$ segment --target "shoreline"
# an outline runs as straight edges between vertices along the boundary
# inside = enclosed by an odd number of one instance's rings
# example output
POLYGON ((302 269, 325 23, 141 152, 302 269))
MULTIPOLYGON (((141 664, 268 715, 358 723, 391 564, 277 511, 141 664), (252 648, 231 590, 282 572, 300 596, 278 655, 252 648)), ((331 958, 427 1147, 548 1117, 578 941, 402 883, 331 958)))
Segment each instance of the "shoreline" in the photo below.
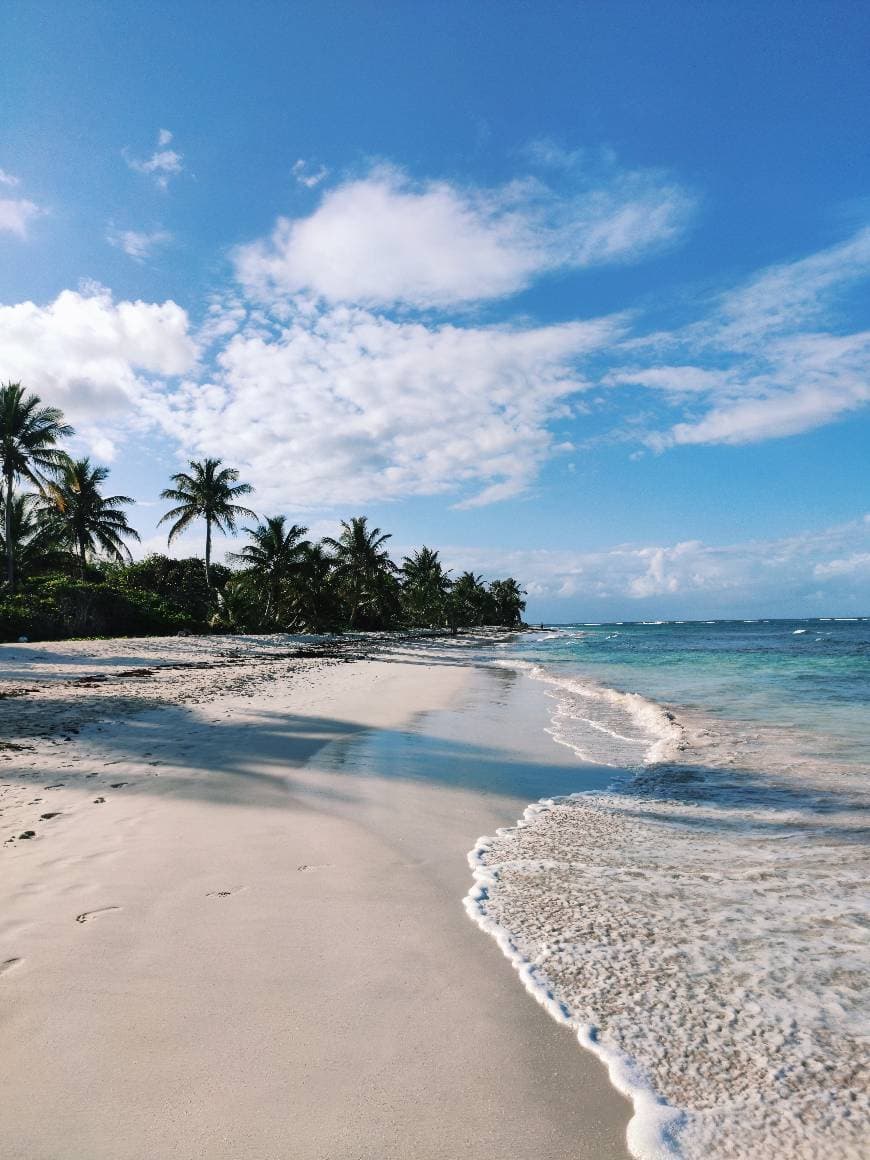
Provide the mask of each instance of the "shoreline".
MULTIPOLYGON (((469 877, 465 856, 480 832, 512 821, 530 799, 522 780, 541 776, 549 786, 552 771, 494 743, 506 680, 450 657, 447 638, 434 656, 420 643, 363 661, 279 659, 247 665, 241 691, 231 666, 154 672, 154 651, 136 641, 4 647, 21 669, 20 652, 47 654, 42 675, 28 682, 41 693, 0 701, 5 716, 30 702, 29 728, 49 714, 67 733, 17 738, 34 748, 3 751, 3 830, 36 833, 0 849, 12 869, 3 879, 13 905, 3 907, 0 995, 12 998, 0 1027, 5 1098, 0 1127, 15 1156, 130 1160, 145 1156, 458 1157, 478 1149, 494 1156, 624 1158, 629 1105, 610 1087, 604 1070, 518 988, 511 966, 462 913, 469 877), (448 746, 461 722, 479 741, 448 746), (498 788, 513 757, 513 789, 498 788), (466 755, 469 782, 452 769, 466 755), (148 678, 128 674, 152 664, 148 678), (88 673, 121 679, 89 682, 88 673)), ((176 654, 191 642, 170 640, 176 654)))

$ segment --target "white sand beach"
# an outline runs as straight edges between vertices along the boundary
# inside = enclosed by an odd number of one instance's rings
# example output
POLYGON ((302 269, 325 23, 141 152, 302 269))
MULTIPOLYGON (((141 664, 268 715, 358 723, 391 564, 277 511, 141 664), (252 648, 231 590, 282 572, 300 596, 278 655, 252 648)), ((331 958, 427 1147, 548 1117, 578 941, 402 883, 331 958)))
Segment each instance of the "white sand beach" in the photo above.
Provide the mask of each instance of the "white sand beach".
POLYGON ((604 1160, 624 1156, 629 1105, 612 1089, 602 1066, 530 999, 494 943, 469 922, 461 902, 471 880, 465 856, 480 834, 513 822, 533 794, 506 791, 500 769, 514 759, 519 776, 547 785, 568 773, 534 766, 540 720, 518 721, 507 674, 458 664, 460 649, 397 648, 363 660, 294 658, 295 643, 274 639, 192 638, 8 645, 0 647, 0 860, 0 1140, 8 1160, 154 1160, 162 1157, 446 1160, 480 1153, 498 1160, 604 1160), (522 753, 503 729, 507 715, 527 742, 522 753))

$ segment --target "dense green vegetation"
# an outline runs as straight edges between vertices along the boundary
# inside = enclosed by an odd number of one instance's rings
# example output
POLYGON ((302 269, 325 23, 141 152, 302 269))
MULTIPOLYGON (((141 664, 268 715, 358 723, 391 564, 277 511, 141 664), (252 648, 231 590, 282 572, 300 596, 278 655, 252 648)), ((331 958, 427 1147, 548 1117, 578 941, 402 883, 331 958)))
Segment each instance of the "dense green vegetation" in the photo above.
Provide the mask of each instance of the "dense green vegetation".
POLYGON ((468 570, 454 578, 443 567, 437 551, 424 546, 397 565, 386 548, 391 537, 361 515, 342 522, 338 537, 308 541, 308 529, 280 514, 261 518, 237 501, 253 492, 234 469, 215 459, 189 462, 189 471, 176 474, 161 496, 175 505, 160 520, 170 524, 168 543, 197 521, 205 523, 204 558, 175 559, 156 553, 134 563, 127 542, 140 539, 124 511, 135 502, 128 496, 102 494, 109 469, 67 455, 61 444, 74 433, 59 411, 12 383, 0 387, 0 473, 2 477, 0 548, 5 565, 5 581, 0 587, 0 640, 217 631, 242 632, 325 632, 414 628, 461 629, 481 625, 521 625, 525 593, 513 577, 488 582, 468 570), (234 534, 244 518, 246 542, 221 565, 212 562, 212 531, 234 534))

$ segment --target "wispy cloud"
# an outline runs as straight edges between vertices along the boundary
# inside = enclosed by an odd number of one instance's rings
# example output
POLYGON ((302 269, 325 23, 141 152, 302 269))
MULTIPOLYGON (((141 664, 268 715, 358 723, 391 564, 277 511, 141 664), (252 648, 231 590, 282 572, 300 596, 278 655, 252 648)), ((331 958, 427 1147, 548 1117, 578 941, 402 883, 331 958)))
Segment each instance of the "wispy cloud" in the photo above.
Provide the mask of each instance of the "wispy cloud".
POLYGON ((307 188, 312 189, 322 182, 328 175, 328 170, 323 166, 319 166, 313 170, 309 168, 309 163, 302 159, 298 159, 292 167, 291 171, 296 181, 300 184, 307 188))
POLYGON ((135 171, 152 177, 159 188, 166 190, 172 177, 176 176, 183 171, 183 154, 170 147, 173 140, 173 133, 166 129, 159 129, 157 136, 157 147, 149 157, 142 159, 134 157, 126 148, 121 152, 129 168, 135 171))
MULTIPOLYGON (((0 198, 0 232, 12 234, 23 240, 27 238, 30 224, 47 211, 32 201, 24 198, 0 198)), ((18 177, 0 168, 0 185, 11 189, 18 187, 21 183, 18 177)))
POLYGON ((30 224, 45 212, 40 207, 31 201, 24 199, 0 199, 0 232, 11 233, 24 240, 27 236, 30 224))
POLYGON ((110 245, 120 249, 136 261, 142 262, 152 256, 154 252, 169 243, 172 239, 172 234, 160 227, 154 229, 150 231, 120 230, 110 225, 107 231, 106 238, 110 245))
POLYGON ((716 299, 708 316, 679 330, 629 342, 625 353, 649 357, 610 370, 603 381, 610 386, 641 386, 657 392, 684 411, 684 416, 667 429, 649 434, 646 442, 658 451, 675 445, 715 443, 741 444, 794 435, 834 421, 870 402, 870 331, 844 332, 837 303, 855 283, 870 277, 870 229, 863 229, 847 241, 800 259, 768 268, 716 299))
POLYGON ((239 277, 249 291, 272 301, 276 296, 308 293, 329 303, 352 303, 370 307, 443 308, 513 295, 547 272, 634 260, 679 239, 685 232, 694 205, 691 195, 676 183, 645 172, 614 172, 605 185, 561 195, 536 179, 524 178, 495 189, 469 188, 443 181, 415 182, 399 168, 380 166, 364 177, 327 190, 315 212, 301 219, 280 218, 270 237, 239 249, 235 257, 239 277))

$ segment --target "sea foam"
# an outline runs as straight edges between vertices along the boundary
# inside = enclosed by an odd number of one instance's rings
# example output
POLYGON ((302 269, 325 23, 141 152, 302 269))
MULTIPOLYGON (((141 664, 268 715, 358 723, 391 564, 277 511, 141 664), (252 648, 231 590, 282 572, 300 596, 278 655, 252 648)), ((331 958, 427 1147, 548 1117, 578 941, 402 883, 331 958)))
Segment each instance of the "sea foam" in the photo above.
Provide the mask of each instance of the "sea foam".
POLYGON ((468 914, 497 940, 529 991, 607 1065, 613 1084, 634 1102, 628 1147, 637 1158, 703 1157, 754 1160, 866 1157, 870 1103, 864 1070, 870 1027, 863 995, 868 959, 866 929, 868 865, 856 811, 861 788, 853 770, 801 763, 790 730, 757 727, 738 737, 699 712, 676 714, 648 698, 519 662, 528 676, 545 682, 554 701, 551 734, 586 759, 630 766, 632 774, 615 775, 612 791, 586 793, 532 804, 517 825, 480 840, 469 856, 475 883, 465 902, 468 914))

